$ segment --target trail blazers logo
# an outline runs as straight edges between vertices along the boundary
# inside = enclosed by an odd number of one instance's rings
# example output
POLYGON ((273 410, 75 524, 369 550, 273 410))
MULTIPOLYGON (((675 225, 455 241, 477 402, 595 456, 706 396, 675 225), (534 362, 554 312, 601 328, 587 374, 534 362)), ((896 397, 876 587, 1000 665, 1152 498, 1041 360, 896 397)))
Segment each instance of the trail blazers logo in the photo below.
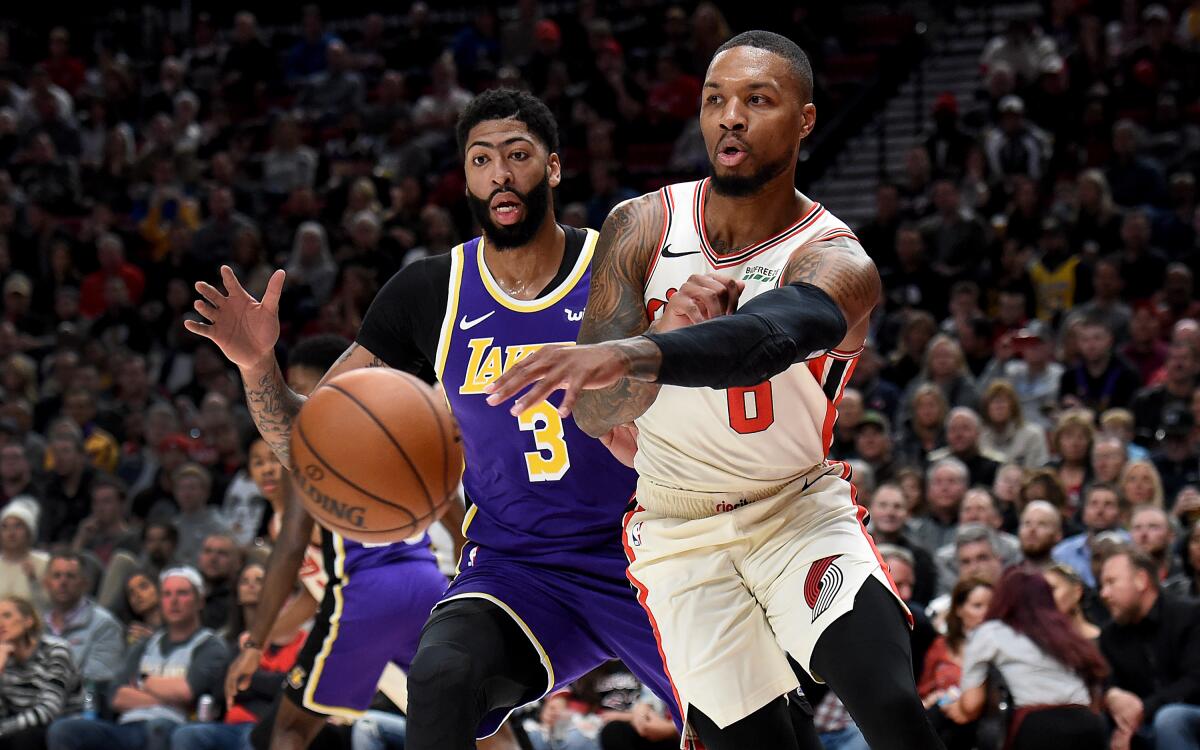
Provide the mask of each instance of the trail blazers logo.
POLYGON ((812 617, 812 623, 829 608, 842 585, 843 579, 842 571, 836 566, 835 560, 842 555, 836 555, 813 561, 805 581, 804 594, 806 602, 813 612, 812 617))
POLYGON ((287 674, 287 683, 292 688, 298 690, 303 686, 307 675, 307 670, 300 666, 296 666, 287 674))

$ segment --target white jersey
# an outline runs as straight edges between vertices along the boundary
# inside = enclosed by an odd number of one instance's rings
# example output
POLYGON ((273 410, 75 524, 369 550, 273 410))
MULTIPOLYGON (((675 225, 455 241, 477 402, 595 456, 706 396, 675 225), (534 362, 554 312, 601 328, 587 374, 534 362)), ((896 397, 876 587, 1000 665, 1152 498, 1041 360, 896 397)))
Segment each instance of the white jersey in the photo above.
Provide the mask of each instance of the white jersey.
MULTIPOLYGON (((636 422, 639 434, 635 467, 642 478, 663 486, 706 492, 743 492, 776 485, 802 475, 825 460, 832 441, 838 403, 861 350, 852 352, 832 351, 817 354, 755 387, 720 390, 663 386, 652 406, 636 422)), ((661 317, 667 301, 692 274, 715 273, 746 282, 739 304, 778 286, 790 255, 808 243, 840 237, 855 237, 846 225, 817 203, 798 222, 772 238, 727 255, 718 255, 711 247, 702 224, 709 180, 668 186, 659 191, 668 218, 647 274, 644 297, 650 321, 661 317)))

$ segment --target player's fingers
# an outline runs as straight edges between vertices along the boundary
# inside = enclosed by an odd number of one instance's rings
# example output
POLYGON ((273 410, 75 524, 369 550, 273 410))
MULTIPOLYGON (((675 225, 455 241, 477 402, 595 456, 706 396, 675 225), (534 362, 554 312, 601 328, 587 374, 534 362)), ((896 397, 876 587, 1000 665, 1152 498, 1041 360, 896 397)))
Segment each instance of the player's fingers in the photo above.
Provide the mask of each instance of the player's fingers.
POLYGON ((268 282, 262 301, 263 306, 273 313, 278 313, 279 301, 285 280, 286 276, 286 272, 282 269, 278 269, 273 273, 268 282))
POLYGON ((185 320, 184 325, 185 329, 192 333, 211 339, 212 337, 211 331, 212 327, 211 325, 191 320, 185 320))
POLYGON ((232 269, 227 265, 222 265, 220 269, 220 274, 228 295, 231 296, 238 294, 247 297, 251 297, 239 283, 232 269))
POLYGON ((506 401, 517 394, 526 386, 538 379, 544 367, 538 352, 515 365, 486 387, 485 392, 490 394, 486 400, 489 405, 495 406, 506 401))
POLYGON ((691 300, 682 307, 681 313, 687 318, 690 323, 698 323, 706 320, 705 312, 695 300, 691 300))
POLYGON ((557 410, 559 415, 564 418, 570 415, 579 395, 580 388, 572 383, 565 384, 563 399, 557 410))
POLYGON ((731 314, 737 310, 738 302, 744 286, 744 282, 734 279, 723 279, 725 291, 726 314, 731 314))
POLYGON ((551 377, 547 375, 539 379, 514 404, 510 411, 513 416, 519 416, 528 410, 546 400, 556 390, 567 385, 561 378, 551 377))
POLYGON ((194 301, 193 308, 209 322, 214 322, 217 314, 217 308, 205 300, 199 299, 194 301))
POLYGON ((206 282, 200 281, 195 284, 195 290, 205 299, 214 306, 219 306, 226 298, 220 291, 206 282))

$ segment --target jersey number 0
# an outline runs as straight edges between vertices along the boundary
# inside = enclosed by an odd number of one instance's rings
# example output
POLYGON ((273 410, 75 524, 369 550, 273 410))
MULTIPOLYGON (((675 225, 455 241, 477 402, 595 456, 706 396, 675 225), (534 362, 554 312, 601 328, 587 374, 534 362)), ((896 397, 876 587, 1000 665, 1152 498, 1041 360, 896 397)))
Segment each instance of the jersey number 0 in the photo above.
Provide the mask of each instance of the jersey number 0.
POLYGON ((737 387, 727 389, 728 414, 730 427, 739 434, 751 434, 761 432, 770 427, 774 421, 772 385, 769 380, 752 387, 737 387))
POLYGON ((524 453, 530 482, 556 481, 562 478, 570 468, 570 462, 567 445, 564 439, 564 430, 562 420, 555 407, 545 400, 517 417, 520 430, 532 432, 537 450, 524 453))

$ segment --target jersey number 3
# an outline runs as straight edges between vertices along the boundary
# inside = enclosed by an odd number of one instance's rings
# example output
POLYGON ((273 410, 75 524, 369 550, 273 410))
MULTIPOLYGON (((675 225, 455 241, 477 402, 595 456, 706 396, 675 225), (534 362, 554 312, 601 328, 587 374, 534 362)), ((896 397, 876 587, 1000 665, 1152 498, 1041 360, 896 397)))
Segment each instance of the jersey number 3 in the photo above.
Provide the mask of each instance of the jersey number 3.
POLYGON ((518 416, 518 425, 521 430, 532 432, 537 450, 524 453, 529 478, 532 482, 555 481, 561 479, 570 468, 570 462, 567 445, 564 439, 564 432, 562 420, 556 409, 548 402, 544 401, 518 416))
POLYGON ((753 387, 737 387, 727 389, 728 414, 730 427, 739 434, 751 434, 761 432, 770 427, 774 421, 772 386, 770 380, 753 387))

